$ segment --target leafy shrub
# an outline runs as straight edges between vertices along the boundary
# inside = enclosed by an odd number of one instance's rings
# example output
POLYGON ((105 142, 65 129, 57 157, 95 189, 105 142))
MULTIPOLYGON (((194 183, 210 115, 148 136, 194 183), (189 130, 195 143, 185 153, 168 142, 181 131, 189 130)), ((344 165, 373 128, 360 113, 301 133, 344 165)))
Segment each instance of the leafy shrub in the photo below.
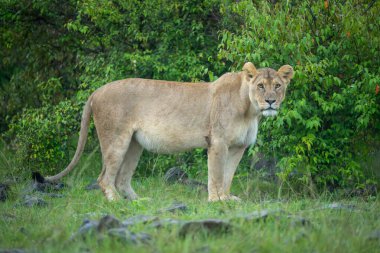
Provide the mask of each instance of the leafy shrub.
POLYGON ((71 138, 74 133, 79 131, 81 115, 81 107, 66 100, 55 106, 44 106, 40 108, 26 110, 10 124, 10 129, 7 134, 13 137, 13 146, 16 151, 16 158, 20 167, 18 168, 20 173, 25 175, 28 172, 42 170, 44 174, 51 174, 61 170, 68 164, 77 144, 72 142, 71 138))
MULTIPOLYGON (((4 26, 0 26, 2 47, 0 73, 2 100, 0 130, 9 129, 6 135, 15 145, 20 168, 37 169, 46 174, 60 172, 63 163, 67 163, 75 149, 82 105, 92 91, 110 81, 132 77, 187 81, 201 80, 212 81, 227 71, 240 71, 244 62, 251 61, 258 67, 277 68, 286 63, 295 67, 295 77, 289 88, 287 98, 279 115, 274 119, 265 119, 260 126, 258 144, 245 155, 242 165, 248 173, 250 156, 258 150, 278 159, 279 177, 284 181, 298 182, 311 188, 363 187, 372 180, 363 168, 363 157, 372 152, 367 146, 378 147, 380 136, 380 95, 377 90, 380 84, 380 30, 379 3, 353 0, 343 1, 238 1, 234 2, 206 1, 93 1, 67 1, 66 8, 57 8, 57 1, 49 0, 32 4, 31 8, 23 8, 29 1, 7 1, 0 9, 5 15, 4 26), (30 31, 37 31, 29 36, 30 31)), ((201 149, 194 152, 171 156, 143 155, 138 173, 149 176, 151 170, 161 170, 168 167, 181 165, 193 175, 205 172, 199 167, 205 167, 205 157, 201 149)))
MULTIPOLYGON (((235 20, 223 22, 224 18, 221 14, 221 9, 228 7, 218 1, 127 1, 121 0, 111 1, 67 1, 64 10, 51 0, 31 4, 26 0, 8 2, 0 8, 8 17, 0 29, 3 35, 0 39, 6 46, 0 53, 4 66, 0 66, 0 80, 4 80, 4 92, 0 88, 0 95, 6 94, 6 100, 1 103, 5 105, 0 110, 0 115, 7 114, 7 120, 0 122, 0 130, 9 129, 6 135, 8 140, 13 141, 21 168, 37 169, 45 174, 58 173, 71 157, 76 145, 75 141, 80 123, 81 106, 93 90, 109 82, 129 77, 140 77, 160 79, 189 81, 194 80, 206 80, 211 72, 221 66, 214 64, 218 48, 218 32, 222 27, 231 28, 236 26, 235 20), (28 37, 30 29, 35 32, 28 37), (32 6, 31 10, 22 6, 32 6), (25 49, 24 44, 31 45, 25 49), (6 110, 13 106, 13 110, 6 110)), ((161 157, 144 155, 142 167, 148 171, 153 161, 161 168, 181 160, 180 156, 161 157)))
POLYGON ((249 60, 261 67, 279 67, 284 64, 290 64, 295 67, 296 75, 289 87, 287 98, 278 117, 264 120, 259 131, 263 149, 268 154, 274 154, 279 160, 280 171, 279 175, 282 180, 294 179, 312 188, 319 187, 363 187, 366 182, 356 151, 353 146, 357 140, 367 135, 380 137, 380 99, 375 90, 380 81, 380 67, 379 5, 371 6, 360 2, 360 8, 352 1, 339 2, 331 1, 315 1, 290 1, 273 5, 265 1, 255 5, 250 1, 242 1, 235 5, 233 11, 244 18, 246 24, 242 30, 234 33, 226 31, 221 34, 222 40, 219 56, 234 68, 240 68, 242 63, 249 60))

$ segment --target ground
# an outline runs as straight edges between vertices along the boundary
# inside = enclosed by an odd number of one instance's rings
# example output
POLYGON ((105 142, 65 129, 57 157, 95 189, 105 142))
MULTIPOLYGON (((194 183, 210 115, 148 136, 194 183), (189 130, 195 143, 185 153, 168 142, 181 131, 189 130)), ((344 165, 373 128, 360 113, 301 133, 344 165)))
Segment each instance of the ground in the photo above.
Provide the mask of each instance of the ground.
POLYGON ((52 197, 45 193, 28 192, 28 183, 13 188, 8 200, 0 203, 0 249, 22 249, 28 252, 126 252, 130 251, 135 252, 367 252, 380 252, 380 201, 376 197, 340 199, 326 193, 316 198, 307 198, 294 195, 276 196, 263 192, 249 190, 254 181, 238 179, 234 190, 242 197, 242 202, 207 203, 207 193, 203 190, 180 184, 167 185, 161 177, 138 178, 134 181, 135 191, 145 198, 135 201, 107 202, 100 190, 86 190, 86 186, 93 180, 84 176, 67 180, 67 187, 54 193, 64 195, 52 197), (181 225, 165 225, 159 228, 153 226, 151 221, 130 226, 128 230, 137 233, 143 232, 149 234, 151 239, 146 242, 135 243, 118 239, 107 234, 91 233, 80 236, 75 236, 84 220, 98 220, 109 214, 122 221, 137 215, 146 215, 161 220, 168 218, 183 221, 194 221, 208 219, 219 219, 232 226, 226 231, 205 231, 199 230, 180 236, 181 225), (24 194, 43 198, 47 205, 27 207, 22 204, 24 194), (175 203, 186 204, 186 210, 164 211, 175 203))

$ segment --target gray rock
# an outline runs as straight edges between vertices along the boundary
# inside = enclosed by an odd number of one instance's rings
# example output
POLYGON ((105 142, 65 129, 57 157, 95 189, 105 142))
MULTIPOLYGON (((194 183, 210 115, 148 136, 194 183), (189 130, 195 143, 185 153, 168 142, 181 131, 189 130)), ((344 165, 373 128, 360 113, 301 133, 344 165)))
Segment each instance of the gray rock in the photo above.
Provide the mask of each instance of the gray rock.
POLYGON ((151 239, 151 235, 144 233, 134 233, 128 230, 127 226, 133 225, 137 223, 137 218, 130 219, 126 222, 121 222, 117 219, 111 215, 104 215, 99 221, 85 220, 79 229, 70 239, 73 240, 80 238, 84 239, 89 235, 95 235, 98 240, 103 239, 105 235, 115 238, 119 239, 124 242, 129 243, 129 242, 137 244, 142 243, 148 243, 151 239))
POLYGON ((179 202, 174 202, 170 207, 163 209, 159 210, 158 213, 162 213, 169 212, 173 213, 179 211, 187 211, 188 208, 186 204, 179 202))
POLYGON ((5 184, 0 184, 0 201, 4 202, 8 197, 10 188, 9 185, 5 184))
POLYGON ((98 221, 86 220, 84 220, 81 226, 77 232, 70 238, 73 239, 77 238, 80 236, 84 237, 83 236, 94 233, 97 231, 97 227, 98 227, 99 223, 98 221))
POLYGON ((122 223, 117 219, 113 216, 111 215, 107 215, 103 217, 99 220, 99 223, 97 227, 97 231, 99 232, 103 232, 113 228, 118 228, 122 227, 122 223))
POLYGON ((159 220, 159 217, 155 216, 140 215, 136 215, 128 218, 122 222, 122 225, 128 227, 128 226, 132 226, 138 224, 145 224, 159 220))
POLYGON ((289 219, 291 219, 291 225, 294 226, 307 226, 311 225, 311 224, 310 220, 307 219, 301 216, 293 215, 287 215, 289 216, 285 216, 289 219))
POLYGON ((38 206, 42 207, 47 205, 47 202, 41 198, 36 196, 25 195, 22 203, 21 204, 21 205, 29 207, 38 206))
POLYGON ((188 177, 187 173, 180 168, 178 167, 172 167, 174 168, 170 168, 165 174, 164 178, 165 182, 170 183, 183 182, 188 179, 188 177))
POLYGON ((223 220, 215 219, 204 219, 206 220, 190 221, 189 221, 183 224, 179 231, 179 236, 183 237, 189 235, 195 234, 203 231, 209 233, 216 233, 214 234, 225 233, 231 231, 232 227, 233 226, 229 223, 223 220))
POLYGON ((114 217, 110 215, 104 215, 99 221, 89 220, 88 219, 84 220, 82 224, 76 233, 71 236, 71 240, 74 240, 78 238, 83 238, 88 235, 95 235, 93 234, 100 235, 106 233, 109 229, 119 228, 123 226, 121 222, 117 219, 114 217))
POLYGON ((0 253, 26 253, 26 251, 22 249, 0 249, 0 253))
POLYGON ((357 208, 356 207, 355 205, 348 204, 344 204, 335 202, 333 203, 327 204, 318 209, 322 210, 325 209, 340 210, 344 210, 353 211, 357 208))
POLYGON ((211 252, 211 250, 209 246, 207 245, 205 246, 203 246, 194 250, 194 251, 191 252, 195 253, 207 253, 211 252))
POLYGON ((35 181, 32 186, 32 188, 36 191, 43 192, 45 193, 50 192, 59 191, 66 187, 66 186, 64 183, 60 182, 55 183, 49 182, 40 183, 36 181, 35 181))
POLYGON ((119 239, 124 242, 129 243, 139 244, 141 243, 145 244, 149 243, 151 239, 152 239, 150 235, 145 233, 134 233, 130 231, 126 228, 122 227, 123 228, 114 228, 107 231, 107 234, 112 237, 119 239))
POLYGON ((367 239, 370 240, 380 241, 380 229, 375 229, 377 230, 372 231, 368 237, 367 239))
POLYGON ((185 222, 181 220, 169 218, 164 218, 166 219, 161 219, 154 221, 151 225, 151 227, 158 228, 160 228, 172 226, 174 225, 175 226, 183 225, 185 222))
POLYGON ((43 181, 33 181, 33 182, 26 186, 22 191, 22 195, 26 196, 27 195, 32 195, 36 194, 38 195, 43 194, 49 197, 62 197, 65 195, 60 195, 56 192, 60 191, 66 187, 67 187, 64 183, 60 182, 54 183, 43 181))
POLYGON ((207 192, 208 189, 206 184, 205 184, 201 182, 199 182, 195 180, 193 180, 189 179, 185 181, 184 184, 191 187, 191 188, 196 189, 202 190, 207 192))
POLYGON ((164 178, 165 182, 170 184, 177 183, 181 183, 191 187, 192 188, 196 188, 207 191, 207 185, 198 181, 189 179, 189 177, 187 173, 180 168, 178 167, 173 167, 168 170, 165 174, 164 178))
POLYGON ((258 210, 260 211, 256 211, 246 214, 244 214, 238 215, 230 219, 230 221, 242 220, 247 221, 265 221, 269 215, 273 213, 273 211, 265 210, 258 210))
POLYGON ((100 189, 100 187, 97 181, 98 180, 93 180, 92 182, 85 187, 85 189, 89 191, 91 190, 95 190, 100 189))
POLYGON ((62 198, 66 196, 64 194, 54 193, 45 193, 44 197, 45 196, 52 198, 62 198))

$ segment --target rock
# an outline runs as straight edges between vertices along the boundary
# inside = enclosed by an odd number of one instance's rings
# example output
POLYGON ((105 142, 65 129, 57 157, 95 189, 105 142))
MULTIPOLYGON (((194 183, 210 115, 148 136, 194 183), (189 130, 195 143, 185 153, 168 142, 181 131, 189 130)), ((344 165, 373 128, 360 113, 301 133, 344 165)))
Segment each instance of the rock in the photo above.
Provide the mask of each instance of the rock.
POLYGON ((183 182, 188 179, 188 177, 187 173, 180 168, 178 167, 175 167, 171 168, 165 173, 164 178, 165 182, 169 183, 170 184, 178 182, 183 182))
POLYGON ((247 214, 237 215, 237 216, 230 219, 230 221, 240 220, 251 221, 265 221, 269 215, 269 214, 273 213, 273 211, 265 210, 258 210, 260 211, 255 211, 247 214))
POLYGON ((367 240, 373 240, 377 241, 376 240, 380 241, 380 229, 375 229, 377 230, 372 231, 368 237, 367 240))
POLYGON ((201 246, 203 247, 198 248, 191 252, 198 253, 207 253, 211 252, 210 248, 207 244, 206 246, 201 246))
POLYGON ((340 210, 344 210, 353 211, 357 208, 356 207, 355 205, 343 204, 335 202, 334 203, 328 204, 325 205, 320 208, 318 209, 320 210, 327 209, 340 210))
POLYGON ((100 187, 96 179, 94 180, 84 188, 89 191, 91 190, 95 190, 100 189, 100 187))
POLYGON ((56 193, 46 193, 45 196, 53 198, 61 198, 65 197, 65 195, 56 193))
POLYGON ((97 227, 97 231, 99 232, 103 232, 113 228, 118 228, 122 227, 122 223, 117 219, 113 216, 111 215, 107 215, 101 218, 97 227))
POLYGON ((199 189, 207 192, 208 188, 207 189, 207 184, 204 184, 204 183, 189 179, 184 182, 185 185, 189 186, 194 189, 199 189))
POLYGON ((183 225, 185 222, 181 220, 174 219, 168 218, 164 218, 166 219, 161 219, 154 221, 151 225, 151 227, 157 228, 161 228, 170 226, 174 225, 176 226, 183 225))
POLYGON ((138 220, 136 217, 125 222, 121 222, 117 219, 111 215, 104 215, 99 221, 85 220, 77 232, 70 238, 73 240, 80 238, 84 239, 88 235, 95 235, 98 240, 103 239, 105 235, 119 239, 124 242, 130 243, 129 242, 137 244, 142 243, 147 243, 151 240, 151 236, 149 234, 141 233, 134 233, 128 230, 127 226, 134 225, 138 220))
POLYGON ((56 183, 46 182, 44 183, 34 182, 33 187, 35 191, 43 192, 45 193, 49 192, 62 190, 62 189, 66 187, 66 186, 64 183, 60 182, 56 183))
POLYGON ((299 226, 299 225, 303 226, 307 226, 311 225, 311 224, 310 220, 307 219, 301 216, 292 215, 288 215, 287 218, 290 219, 291 219, 291 225, 294 226, 299 226))
MULTIPOLYGON (((42 182, 41 179, 36 180, 36 177, 33 177, 35 180, 29 184, 28 186, 23 189, 22 194, 25 195, 29 195, 35 193, 39 193, 50 194, 54 192, 57 192, 67 187, 64 183, 60 182, 53 182, 55 183, 50 182, 46 182, 43 178, 42 182)), ((55 197, 53 194, 51 197, 55 197)))
POLYGON ((22 249, 0 249, 0 253, 26 253, 26 251, 22 249))
POLYGON ((0 184, 0 201, 4 202, 8 197, 10 188, 9 185, 5 184, 0 184))
POLYGON ((156 216, 138 215, 136 215, 128 218, 122 222, 122 225, 127 227, 142 223, 143 224, 145 224, 159 220, 160 219, 156 216))
POLYGON ((185 171, 178 167, 173 167, 166 172, 164 178, 165 182, 169 183, 170 184, 177 183, 181 183, 189 186, 193 188, 199 188, 203 190, 207 191, 207 185, 203 183, 193 180, 189 179, 189 177, 185 171))
POLYGON ((47 204, 47 202, 41 198, 36 196, 25 195, 22 204, 24 206, 31 207, 36 206, 40 206, 40 207, 48 205, 47 204))
POLYGON ((188 209, 186 204, 179 202, 175 202, 169 207, 158 211, 158 213, 170 212, 173 213, 177 211, 187 211, 187 209, 188 209))
POLYGON ((179 236, 183 237, 187 235, 192 234, 198 233, 202 231, 204 231, 208 233, 224 233, 228 232, 232 229, 232 225, 229 223, 225 221, 217 219, 205 219, 207 220, 189 221, 183 224, 179 231, 179 236))
POLYGON ((97 221, 88 220, 84 220, 81 226, 77 232, 73 235, 71 236, 71 240, 73 240, 79 237, 83 237, 82 238, 86 235, 95 233, 99 224, 99 222, 97 221))
POLYGON ((117 219, 111 215, 105 215, 98 221, 88 220, 84 220, 81 226, 77 232, 73 235, 72 234, 71 240, 75 239, 79 237, 84 237, 87 235, 95 234, 100 235, 106 233, 109 229, 119 228, 123 227, 123 224, 117 219))
POLYGON ((304 226, 309 225, 311 224, 309 220, 301 216, 286 214, 283 210, 279 209, 275 210, 269 210, 263 209, 265 210, 260 210, 252 212, 251 213, 238 215, 234 217, 229 219, 229 221, 237 221, 241 220, 254 222, 265 221, 266 221, 267 218, 272 217, 278 219, 286 218, 291 220, 291 225, 295 226, 300 225, 304 226))
POLYGON ((149 243, 150 239, 151 241, 151 237, 149 234, 143 233, 134 233, 130 231, 126 228, 122 227, 123 228, 114 228, 107 231, 107 233, 109 236, 117 238, 124 242, 128 243, 130 242, 136 244, 144 243, 143 244, 149 243))

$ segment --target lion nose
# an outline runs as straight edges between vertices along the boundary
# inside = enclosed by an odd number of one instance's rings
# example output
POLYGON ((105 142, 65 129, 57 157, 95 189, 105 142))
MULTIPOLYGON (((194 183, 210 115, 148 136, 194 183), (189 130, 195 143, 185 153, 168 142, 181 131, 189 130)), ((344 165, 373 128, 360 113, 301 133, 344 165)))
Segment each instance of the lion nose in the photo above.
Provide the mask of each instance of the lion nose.
POLYGON ((270 105, 271 105, 277 100, 264 100, 270 105))

